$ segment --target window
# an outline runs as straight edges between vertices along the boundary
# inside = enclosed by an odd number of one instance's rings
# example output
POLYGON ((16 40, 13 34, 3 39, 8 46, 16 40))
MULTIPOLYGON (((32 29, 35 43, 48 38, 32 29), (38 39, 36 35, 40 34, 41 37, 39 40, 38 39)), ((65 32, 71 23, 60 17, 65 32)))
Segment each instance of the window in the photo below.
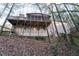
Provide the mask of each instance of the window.
POLYGON ((34 20, 34 16, 31 16, 31 20, 34 20))
POLYGON ((27 19, 30 20, 30 15, 27 15, 27 19))
POLYGON ((37 20, 37 16, 35 16, 35 20, 37 20))
POLYGON ((41 20, 41 16, 38 16, 38 20, 41 20))

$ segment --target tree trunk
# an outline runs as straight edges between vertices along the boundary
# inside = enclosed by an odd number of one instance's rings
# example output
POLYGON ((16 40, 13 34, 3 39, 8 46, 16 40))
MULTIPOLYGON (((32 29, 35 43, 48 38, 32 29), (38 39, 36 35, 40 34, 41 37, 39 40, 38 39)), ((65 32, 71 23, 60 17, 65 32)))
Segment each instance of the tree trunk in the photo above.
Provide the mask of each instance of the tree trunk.
POLYGON ((51 3, 52 10, 48 7, 52 15, 52 19, 53 19, 56 32, 59 39, 57 40, 60 41, 61 39, 61 38, 58 32, 58 30, 56 24, 56 23, 53 12, 53 7, 51 3))
POLYGON ((7 19, 12 11, 14 4, 15 3, 13 3, 11 8, 3 24, 1 28, 0 35, 1 35, 4 27, 7 21, 7 19))
POLYGON ((64 2, 64 6, 66 9, 71 18, 71 20, 72 20, 74 25, 75 25, 76 30, 79 32, 78 27, 77 27, 75 22, 72 16, 65 3, 64 2))
POLYGON ((8 3, 7 3, 4 8, 2 12, 1 13, 0 18, 2 16, 8 5, 8 3))
MULTIPOLYGON (((47 25, 45 21, 42 13, 42 9, 40 8, 39 4, 36 3, 36 4, 38 7, 41 13, 43 21, 45 22, 45 26, 47 27, 47 25)), ((47 28, 46 28, 48 36, 49 42, 50 43, 51 43, 49 33, 47 28)))
POLYGON ((61 17, 57 6, 54 2, 54 6, 55 5, 59 18, 61 23, 64 31, 66 35, 65 36, 66 42, 68 40, 67 37, 67 33, 64 25, 61 17))

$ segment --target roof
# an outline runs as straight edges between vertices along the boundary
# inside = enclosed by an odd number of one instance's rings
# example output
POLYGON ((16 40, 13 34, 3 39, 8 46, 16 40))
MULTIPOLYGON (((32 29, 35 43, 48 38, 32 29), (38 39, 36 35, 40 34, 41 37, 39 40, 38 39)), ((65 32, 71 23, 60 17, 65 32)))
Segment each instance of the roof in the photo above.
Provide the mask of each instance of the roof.
MULTIPOLYGON (((27 15, 35 15, 38 16, 36 15, 42 16, 42 14, 40 13, 27 13, 27 15)), ((51 17, 51 16, 47 14, 43 14, 43 16, 50 17, 51 17)))

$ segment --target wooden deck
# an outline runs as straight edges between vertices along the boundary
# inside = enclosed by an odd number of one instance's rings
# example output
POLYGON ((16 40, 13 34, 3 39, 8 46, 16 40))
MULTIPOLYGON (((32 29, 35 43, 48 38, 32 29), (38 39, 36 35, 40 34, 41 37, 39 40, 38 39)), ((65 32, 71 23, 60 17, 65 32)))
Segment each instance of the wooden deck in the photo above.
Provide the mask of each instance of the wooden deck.
POLYGON ((28 20, 25 18, 20 18, 22 19, 15 17, 11 18, 13 17, 9 17, 7 20, 14 26, 23 26, 27 27, 40 28, 44 28, 48 27, 51 23, 51 20, 28 20))

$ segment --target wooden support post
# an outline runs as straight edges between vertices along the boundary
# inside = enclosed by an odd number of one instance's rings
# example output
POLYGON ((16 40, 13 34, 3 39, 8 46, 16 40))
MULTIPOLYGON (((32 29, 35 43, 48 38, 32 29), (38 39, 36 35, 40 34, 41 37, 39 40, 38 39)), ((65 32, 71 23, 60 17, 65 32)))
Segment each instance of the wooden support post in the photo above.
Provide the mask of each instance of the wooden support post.
POLYGON ((31 36, 31 28, 32 30, 31 26, 32 28, 31 23, 31 15, 30 17, 30 29, 29 36, 31 36))
POLYGON ((39 21, 37 25, 38 37, 39 35, 39 21))
POLYGON ((22 33, 24 36, 24 33, 26 21, 24 21, 24 22, 23 26, 24 24, 23 29, 24 29, 22 33))
MULTIPOLYGON (((18 18, 17 16, 17 22, 16 23, 15 30, 16 30, 18 26, 18 21, 19 23, 18 18)), ((16 32, 17 37, 18 35, 18 33, 16 32)))

